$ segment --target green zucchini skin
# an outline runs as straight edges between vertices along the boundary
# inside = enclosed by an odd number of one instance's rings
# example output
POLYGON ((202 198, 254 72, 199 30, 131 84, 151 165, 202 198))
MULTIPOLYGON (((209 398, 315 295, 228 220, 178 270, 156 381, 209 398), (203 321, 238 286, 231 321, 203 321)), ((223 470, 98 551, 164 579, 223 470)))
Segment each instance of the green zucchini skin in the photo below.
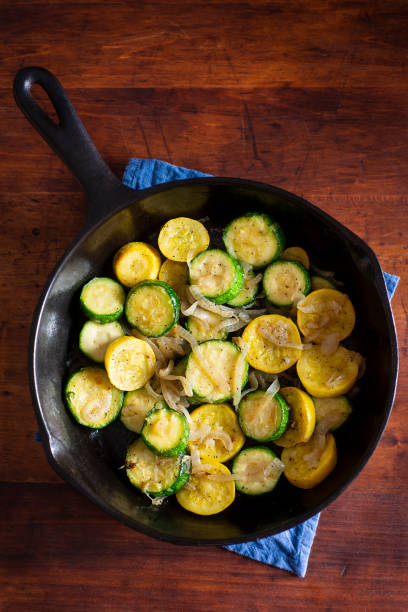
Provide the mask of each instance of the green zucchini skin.
POLYGON ((190 285, 198 285, 200 291, 203 296, 217 304, 224 304, 238 295, 243 287, 244 279, 244 271, 238 260, 226 252, 220 249, 210 249, 200 253, 190 262, 189 281, 190 285), (228 287, 220 289, 215 292, 202 291, 198 281, 200 277, 197 273, 199 266, 206 264, 206 261, 211 263, 211 259, 215 259, 217 257, 222 261, 222 265, 228 266, 234 275, 232 281, 228 287))
MULTIPOLYGON (((193 397, 188 399, 190 403, 194 404, 199 403, 223 403, 233 398, 233 391, 228 395, 221 397, 216 397, 213 395, 206 395, 199 390, 192 379, 193 374, 194 362, 193 351, 189 353, 187 363, 185 375, 192 387, 193 391, 193 397)), ((230 341, 220 340, 210 340, 200 344, 198 349, 203 350, 217 351, 217 348, 227 346, 234 350, 234 352, 240 352, 239 347, 230 341)), ((249 367, 247 360, 245 358, 244 365, 244 373, 242 380, 241 389, 243 389, 247 383, 249 367)))
POLYGON ((114 421, 118 416, 123 405, 124 393, 113 386, 110 382, 105 370, 101 367, 95 366, 87 366, 75 372, 69 377, 64 389, 64 395, 66 403, 72 415, 77 422, 82 425, 94 429, 102 429, 114 421), (107 389, 111 394, 111 405, 108 411, 105 410, 100 419, 94 422, 81 416, 81 404, 79 396, 81 379, 84 386, 88 386, 96 396, 107 389), (79 385, 79 390, 75 390, 77 385, 79 385))
POLYGON ((238 416, 240 427, 246 436, 260 442, 269 442, 281 437, 286 429, 289 417, 289 410, 286 402, 282 396, 277 392, 271 399, 278 410, 280 410, 280 420, 277 427, 272 431, 266 431, 264 435, 256 434, 249 423, 247 418, 252 408, 251 404, 264 398, 267 400, 268 392, 261 390, 256 390, 246 395, 241 401, 238 408, 238 416))
POLYGON ((130 290, 126 299, 125 306, 125 316, 130 326, 135 328, 146 337, 159 337, 164 335, 178 322, 180 314, 180 304, 178 296, 172 288, 168 284, 163 281, 155 280, 147 280, 139 283, 130 290), (137 301, 142 298, 142 293, 154 295, 164 300, 167 310, 162 312, 160 316, 155 316, 152 321, 148 322, 142 320, 139 309, 137 307, 137 301))
POLYGON ((280 307, 293 307, 294 299, 299 293, 306 295, 309 293, 311 284, 309 272, 306 269, 300 262, 292 260, 279 260, 270 264, 265 271, 263 278, 263 289, 268 300, 274 305, 280 307), (285 282, 285 278, 280 275, 286 270, 286 275, 290 274, 295 275, 297 287, 293 295, 287 295, 285 291, 286 287, 285 282))
POLYGON ((85 322, 79 335, 79 348, 88 358, 97 363, 103 363, 106 349, 109 343, 120 336, 124 335, 123 329, 121 325, 118 321, 114 321, 107 323, 101 323, 89 320, 85 322))
POLYGON ((178 456, 186 450, 189 438, 189 427, 185 416, 181 413, 174 410, 163 404, 163 402, 158 402, 147 414, 142 428, 141 435, 144 442, 150 449, 153 453, 166 457, 171 457, 178 456), (171 421, 170 419, 176 420, 181 427, 181 431, 175 443, 169 446, 166 439, 159 440, 160 444, 154 441, 153 430, 154 424, 159 420, 171 421))
MULTIPOLYGON (((240 261, 250 264, 256 269, 265 267, 280 256, 280 254, 285 247, 286 242, 284 233, 280 225, 268 215, 264 213, 254 212, 249 212, 232 220, 225 228, 223 234, 223 242, 228 252, 234 257, 240 261), (254 220, 262 226, 266 233, 265 239, 262 240, 263 246, 260 254, 246 250, 244 245, 251 236, 253 232, 252 227, 254 220), (234 244, 238 226, 245 227, 246 224, 248 228, 247 236, 242 239, 242 246, 234 244), (269 249, 265 249, 265 241, 269 237, 269 249)), ((261 247, 261 243, 257 246, 261 247)))
POLYGON ((324 288, 327 288, 336 289, 336 285, 330 280, 332 279, 319 275, 314 275, 312 276, 311 277, 311 289, 312 291, 324 288))
POLYGON ((120 318, 123 313, 125 298, 125 293, 123 288, 119 283, 112 279, 107 277, 94 277, 82 288, 80 296, 80 305, 85 315, 90 319, 103 324, 114 321, 120 318), (100 293, 101 289, 106 291, 106 296, 108 296, 108 292, 116 293, 118 298, 117 302, 110 311, 109 309, 105 312, 97 311, 90 305, 90 296, 92 299, 92 294, 97 291, 100 293))
POLYGON ((343 395, 332 398, 320 398, 312 397, 315 406, 316 420, 316 426, 326 418, 329 413, 336 417, 332 421, 333 424, 329 431, 333 432, 340 428, 348 419, 352 412, 352 405, 348 397, 343 395))
POLYGON ((126 454, 125 465, 127 475, 131 484, 141 492, 154 498, 159 497, 165 497, 175 494, 186 484, 189 479, 191 471, 191 460, 189 455, 181 454, 175 457, 161 457, 153 453, 145 444, 142 438, 140 437, 128 447, 126 454), (166 480, 165 475, 159 476, 159 480, 154 483, 157 461, 164 462, 170 466, 174 474, 171 478, 166 480), (142 486, 146 478, 146 471, 141 474, 138 471, 138 460, 143 460, 147 470, 151 473, 150 485, 147 489, 142 486), (152 483, 157 485, 153 488, 152 483))
MULTIPOLYGON (((238 454, 234 460, 232 468, 232 473, 235 474, 239 473, 248 463, 252 464, 257 462, 267 466, 272 460, 277 458, 277 455, 269 448, 265 446, 253 446, 243 450, 238 454)), ((279 481, 280 475, 271 474, 268 478, 261 483, 254 480, 253 482, 245 482, 238 480, 235 481, 236 489, 241 493, 252 496, 261 495, 269 492, 273 490, 279 481)))
POLYGON ((249 272, 244 273, 244 283, 242 288, 239 294, 233 299, 228 301, 227 304, 228 306, 237 307, 241 307, 248 306, 254 302, 259 291, 260 283, 255 284, 250 290, 245 286, 247 278, 251 280, 255 278, 256 274, 251 270, 247 271, 249 272))

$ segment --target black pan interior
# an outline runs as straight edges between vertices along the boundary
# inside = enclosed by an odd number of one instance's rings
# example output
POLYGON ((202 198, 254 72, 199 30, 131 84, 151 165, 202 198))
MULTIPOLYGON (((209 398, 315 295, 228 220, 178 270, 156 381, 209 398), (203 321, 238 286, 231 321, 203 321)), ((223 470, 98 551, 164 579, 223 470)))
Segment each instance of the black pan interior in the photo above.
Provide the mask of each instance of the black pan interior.
POLYGON ((158 187, 141 193, 135 202, 106 219, 79 239, 68 252, 56 270, 40 304, 33 329, 31 376, 36 408, 49 460, 59 473, 107 511, 135 529, 160 538, 187 544, 214 544, 248 540, 279 532, 304 520, 324 507, 340 493, 359 472, 375 448, 391 410, 396 374, 396 343, 391 314, 379 265, 373 253, 360 239, 321 211, 300 198, 274 188, 245 181, 221 179, 198 179, 158 187), (67 412, 62 399, 62 388, 68 372, 83 364, 76 349, 78 332, 82 321, 78 306, 78 293, 83 284, 96 274, 110 273, 113 254, 123 244, 132 240, 145 240, 168 219, 176 216, 209 217, 212 226, 223 226, 236 215, 252 210, 268 212, 282 225, 289 245, 301 245, 306 249, 315 265, 325 270, 335 270, 337 278, 343 281, 357 312, 357 324, 349 347, 359 350, 367 360, 366 374, 358 383, 360 390, 355 398, 353 414, 344 428, 337 433, 338 463, 333 473, 315 489, 305 491, 289 486, 283 477, 274 492, 259 498, 238 497, 232 506, 215 517, 199 517, 184 511, 174 499, 168 499, 160 509, 154 507, 128 483, 124 471, 117 468, 123 465, 126 446, 135 438, 118 421, 98 432, 77 425, 67 412))

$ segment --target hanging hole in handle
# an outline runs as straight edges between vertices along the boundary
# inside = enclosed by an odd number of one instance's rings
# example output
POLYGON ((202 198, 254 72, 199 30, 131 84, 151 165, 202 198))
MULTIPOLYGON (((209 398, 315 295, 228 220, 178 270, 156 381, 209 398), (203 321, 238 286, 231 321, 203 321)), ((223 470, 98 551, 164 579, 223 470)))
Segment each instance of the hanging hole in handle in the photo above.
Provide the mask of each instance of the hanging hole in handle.
POLYGON ((40 107, 58 127, 61 123, 60 118, 56 110, 54 105, 50 99, 48 95, 42 86, 38 83, 34 83, 31 88, 31 94, 34 99, 40 107))

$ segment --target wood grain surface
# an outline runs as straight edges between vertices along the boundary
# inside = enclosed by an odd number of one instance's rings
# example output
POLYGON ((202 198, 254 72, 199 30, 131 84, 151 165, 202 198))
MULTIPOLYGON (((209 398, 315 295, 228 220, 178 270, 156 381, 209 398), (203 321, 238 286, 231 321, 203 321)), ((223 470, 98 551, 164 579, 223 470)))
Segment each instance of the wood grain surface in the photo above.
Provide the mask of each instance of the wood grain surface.
POLYGON ((0 529, 0 609, 5 611, 122 610, 303 610, 406 610, 408 598, 408 415, 408 293, 406 285, 408 265, 408 6, 405 0, 339 1, 308 0, 242 1, 120 0, 3 0, 0 4, 0 161, 1 237, 0 459, 1 500, 0 529), (392 304, 399 338, 400 370, 397 398, 386 430, 370 462, 347 490, 322 513, 305 580, 218 548, 183 547, 162 543, 134 532, 112 519, 56 476, 46 461, 41 445, 33 441, 37 426, 31 404, 27 376, 27 346, 32 313, 48 275, 85 220, 86 199, 75 179, 22 115, 12 99, 12 81, 17 70, 28 65, 41 65, 55 73, 64 85, 100 152, 119 177, 130 157, 153 157, 213 174, 260 180, 302 195, 352 229, 375 250, 384 269, 402 277, 392 304))

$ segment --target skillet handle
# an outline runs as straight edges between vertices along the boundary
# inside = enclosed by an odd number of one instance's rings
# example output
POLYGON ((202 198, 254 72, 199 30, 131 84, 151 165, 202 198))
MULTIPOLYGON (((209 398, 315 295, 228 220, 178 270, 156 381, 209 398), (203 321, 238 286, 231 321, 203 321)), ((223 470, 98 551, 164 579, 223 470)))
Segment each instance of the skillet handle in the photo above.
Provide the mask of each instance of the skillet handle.
POLYGON ((123 185, 106 164, 97 150, 60 82, 52 73, 42 67, 27 67, 20 70, 17 74, 14 81, 14 96, 17 104, 27 118, 45 140, 69 168, 85 190, 90 200, 87 225, 95 223, 119 206, 135 200, 135 191, 123 185), (55 109, 60 123, 55 123, 36 101, 31 94, 31 89, 34 84, 38 84, 45 90, 55 109))

